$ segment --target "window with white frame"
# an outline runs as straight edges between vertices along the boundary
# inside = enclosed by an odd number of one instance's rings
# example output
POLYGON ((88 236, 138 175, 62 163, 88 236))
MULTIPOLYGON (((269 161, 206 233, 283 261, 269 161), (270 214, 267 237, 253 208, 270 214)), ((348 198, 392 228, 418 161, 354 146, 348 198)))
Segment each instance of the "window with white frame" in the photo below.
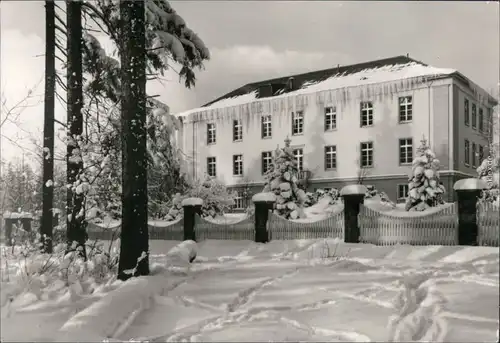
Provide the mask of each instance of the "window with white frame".
POLYGON ((484 132, 484 117, 483 108, 479 108, 478 113, 478 127, 480 132, 484 132))
POLYGON ((478 148, 479 152, 478 153, 479 160, 479 164, 480 166, 484 158, 484 147, 481 145, 479 145, 478 148))
POLYGON ((297 163, 297 167, 299 172, 303 170, 303 161, 304 157, 303 150, 302 148, 297 148, 293 150, 293 152, 294 156, 297 163))
POLYGON ((240 155, 233 155, 233 175, 236 176, 242 176, 243 174, 243 155, 239 154, 240 155))
POLYGON ((335 130, 337 126, 337 120, 336 107, 326 107, 325 110, 325 131, 328 131, 335 130))
POLYGON ((215 144, 216 142, 216 128, 215 123, 208 123, 207 126, 207 144, 215 144))
POLYGON ((464 162, 467 167, 470 163, 470 143, 468 139, 465 139, 464 144, 464 162))
POLYGON ((261 132, 262 138, 268 138, 272 137, 272 116, 270 115, 263 115, 261 119, 261 132))
POLYGON ((337 152, 336 147, 337 146, 334 145, 330 146, 326 146, 325 149, 325 170, 332 170, 337 168, 337 152))
POLYGON ((472 106, 472 128, 475 129, 477 128, 477 111, 476 104, 473 103, 472 106))
POLYGON ((262 174, 264 174, 268 171, 271 166, 272 162, 272 152, 270 151, 265 151, 267 152, 262 152, 262 174))
POLYGON ((413 105, 412 102, 412 96, 406 96, 402 97, 399 97, 399 121, 400 123, 404 123, 411 122, 412 120, 413 105))
POLYGON ((472 168, 475 168, 477 164, 477 150, 476 143, 472 143, 472 168))
POLYGON ((360 106, 360 123, 361 127, 372 126, 373 124, 373 104, 370 102, 362 102, 360 106))
POLYGON ((360 145, 360 163, 361 167, 371 167, 373 166, 374 158, 373 154, 374 156, 373 142, 362 142, 360 145))
POLYGON ((401 165, 406 164, 411 164, 413 160, 413 145, 412 138, 405 138, 403 139, 399 139, 399 162, 401 165))
POLYGON ((464 101, 464 124, 468 126, 469 126, 470 121, 469 112, 469 101, 470 100, 466 99, 464 101))
POLYGON ((234 198, 234 202, 233 209, 239 210, 244 209, 244 198, 242 192, 243 191, 236 191, 235 197, 234 198))
POLYGON ((486 130, 488 138, 490 141, 493 140, 493 134, 494 130, 493 129, 493 118, 492 109, 488 109, 487 121, 486 126, 487 124, 486 130))
POLYGON ((212 177, 216 177, 216 157, 207 157, 207 172, 208 176, 212 177))
POLYGON ((398 187, 397 194, 397 200, 402 200, 407 198, 409 190, 409 185, 407 184, 398 184, 397 187, 398 187))
POLYGON ((302 111, 298 111, 296 112, 292 112, 292 135, 298 135, 303 134, 304 128, 304 116, 302 111))
POLYGON ((242 121, 240 120, 234 120, 233 123, 233 141, 242 141, 243 137, 243 128, 242 121))

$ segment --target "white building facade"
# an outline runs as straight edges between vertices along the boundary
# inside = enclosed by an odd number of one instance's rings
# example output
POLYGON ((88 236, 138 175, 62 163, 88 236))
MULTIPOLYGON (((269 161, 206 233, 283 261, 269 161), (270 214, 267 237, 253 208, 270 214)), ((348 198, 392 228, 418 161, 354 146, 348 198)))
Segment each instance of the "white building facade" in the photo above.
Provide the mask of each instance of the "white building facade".
MULTIPOLYGON (((253 91, 233 97, 229 97, 200 108, 179 114, 182 123, 177 142, 188 157, 185 167, 187 174, 194 178, 215 177, 229 186, 240 187, 244 185, 255 188, 253 193, 260 191, 264 183, 264 173, 272 158, 272 153, 278 146, 283 147, 285 138, 289 137, 300 167, 308 178, 307 189, 338 187, 348 184, 360 182, 373 185, 394 200, 401 200, 406 196, 407 178, 416 149, 424 136, 441 162, 441 179, 453 199, 452 184, 459 178, 475 176, 475 167, 479 165, 479 152, 486 154, 492 109, 497 104, 489 94, 454 70, 435 68, 398 56, 398 64, 392 59, 389 64, 365 69, 337 74, 320 81, 305 83, 273 92, 272 82, 259 84, 253 91)), ((287 85, 294 82, 293 78, 283 78, 287 85)), ((296 78, 308 78, 302 74, 296 78)))

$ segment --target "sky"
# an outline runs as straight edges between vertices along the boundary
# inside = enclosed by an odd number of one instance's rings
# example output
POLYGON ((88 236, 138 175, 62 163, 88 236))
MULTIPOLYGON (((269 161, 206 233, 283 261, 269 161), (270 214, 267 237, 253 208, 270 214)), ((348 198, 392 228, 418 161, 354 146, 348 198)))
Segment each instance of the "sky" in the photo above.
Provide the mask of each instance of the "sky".
MULTIPOLYGON (((499 5, 495 2, 415 2, 263 1, 170 1, 171 5, 185 20, 188 26, 199 35, 211 52, 211 60, 205 64, 205 69, 197 72, 197 83, 194 89, 186 89, 173 70, 166 74, 167 83, 148 84, 148 93, 159 95, 174 113, 197 107, 247 83, 275 77, 328 68, 405 54, 436 67, 455 68, 485 89, 491 91, 498 89, 500 60, 499 5)), ((44 38, 44 4, 40 1, 0 1, 1 94, 6 103, 1 113, 26 97, 28 90, 38 85, 14 123, 8 123, 2 127, 1 159, 5 162, 19 157, 33 149, 32 139, 42 139, 43 109, 44 38)), ((65 122, 65 108, 56 102, 56 117, 65 122)))

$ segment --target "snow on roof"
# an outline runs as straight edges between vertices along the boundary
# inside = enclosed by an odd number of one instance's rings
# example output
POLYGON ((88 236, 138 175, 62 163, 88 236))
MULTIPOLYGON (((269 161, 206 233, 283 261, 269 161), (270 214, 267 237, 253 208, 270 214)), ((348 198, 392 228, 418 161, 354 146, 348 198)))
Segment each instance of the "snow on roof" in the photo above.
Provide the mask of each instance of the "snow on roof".
MULTIPOLYGON (((264 101, 298 95, 312 94, 317 92, 383 83, 392 82, 405 79, 428 77, 453 74, 457 71, 453 69, 438 68, 414 62, 404 64, 388 65, 376 68, 365 69, 355 73, 347 74, 335 75, 323 81, 305 83, 303 87, 295 91, 261 99, 264 101)), ((223 99, 204 107, 200 107, 176 114, 178 116, 186 116, 193 113, 242 105, 258 100, 256 90, 246 94, 230 98, 223 99)))

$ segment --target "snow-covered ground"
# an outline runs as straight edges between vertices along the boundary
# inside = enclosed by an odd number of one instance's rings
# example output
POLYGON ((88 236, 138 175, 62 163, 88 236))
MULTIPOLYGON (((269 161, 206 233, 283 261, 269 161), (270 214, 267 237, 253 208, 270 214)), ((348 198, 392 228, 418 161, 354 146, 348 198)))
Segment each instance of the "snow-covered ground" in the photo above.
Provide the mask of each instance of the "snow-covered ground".
POLYGON ((122 283, 111 280, 93 292, 64 292, 62 283, 46 286, 38 298, 33 293, 23 292, 9 301, 9 296, 19 279, 12 275, 19 267, 18 262, 2 263, 3 280, 2 284, 1 341, 101 341, 106 338, 110 340, 189 341, 379 341, 495 342, 499 318, 499 248, 445 246, 412 247, 408 246, 380 247, 364 244, 347 244, 332 240, 273 241, 264 245, 246 241, 205 241, 197 244, 198 256, 191 266, 170 266, 168 252, 180 242, 170 241, 151 241, 151 259, 153 275, 122 283))

